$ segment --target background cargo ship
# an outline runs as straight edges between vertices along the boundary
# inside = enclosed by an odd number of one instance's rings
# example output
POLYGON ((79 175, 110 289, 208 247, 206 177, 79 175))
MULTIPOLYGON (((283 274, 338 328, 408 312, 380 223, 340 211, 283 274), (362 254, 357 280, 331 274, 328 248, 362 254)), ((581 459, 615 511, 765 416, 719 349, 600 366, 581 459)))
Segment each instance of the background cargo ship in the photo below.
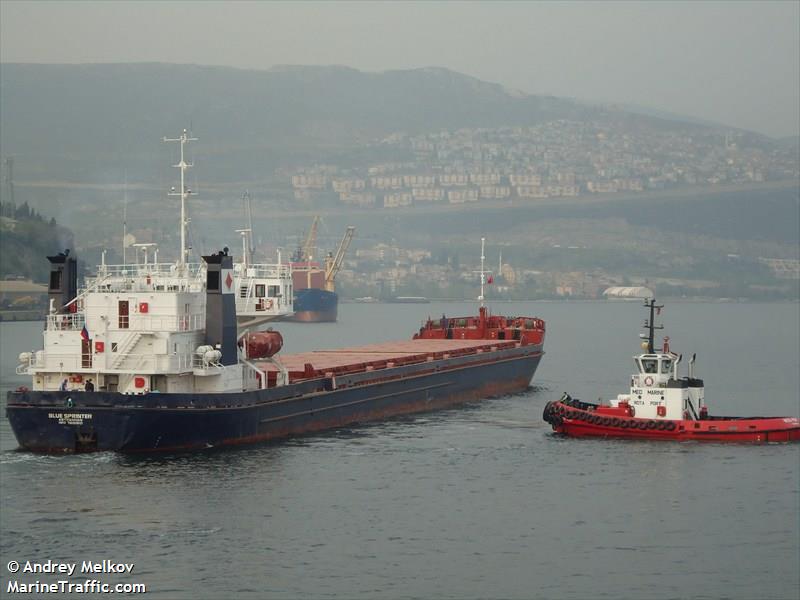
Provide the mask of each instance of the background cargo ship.
POLYGON ((326 257, 323 265, 313 259, 316 248, 317 231, 319 218, 315 217, 305 241, 292 258, 291 264, 294 293, 294 314, 284 320, 303 322, 336 322, 338 314, 338 295, 335 291, 335 277, 340 268, 345 255, 355 232, 355 228, 351 226, 347 228, 335 254, 329 253, 326 257))

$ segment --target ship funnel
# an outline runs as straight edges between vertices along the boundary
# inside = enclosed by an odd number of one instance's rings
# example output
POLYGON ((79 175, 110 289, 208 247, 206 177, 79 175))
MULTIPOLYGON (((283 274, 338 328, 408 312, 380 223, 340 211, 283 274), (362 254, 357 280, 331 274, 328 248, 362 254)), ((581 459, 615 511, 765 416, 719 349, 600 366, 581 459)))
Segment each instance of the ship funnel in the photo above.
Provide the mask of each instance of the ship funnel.
POLYGON ((232 257, 228 255, 228 248, 224 250, 203 258, 207 265, 206 298, 205 343, 222 352, 219 362, 223 365, 237 364, 237 333, 235 299, 235 294, 232 257))
POLYGON ((77 259, 73 256, 69 256, 71 250, 67 249, 65 251, 53 256, 47 257, 51 264, 51 268, 48 289, 48 296, 51 301, 50 304, 58 313, 64 313, 70 310, 64 307, 77 297, 77 259))

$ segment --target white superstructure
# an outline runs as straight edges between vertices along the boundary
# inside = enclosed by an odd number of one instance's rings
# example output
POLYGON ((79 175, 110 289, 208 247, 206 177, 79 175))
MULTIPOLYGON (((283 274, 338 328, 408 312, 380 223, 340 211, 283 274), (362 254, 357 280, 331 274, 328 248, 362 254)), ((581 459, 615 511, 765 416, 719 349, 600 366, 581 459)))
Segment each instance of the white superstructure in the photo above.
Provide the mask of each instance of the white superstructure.
MULTIPOLYGON (((184 172, 190 165, 184 161, 183 145, 192 140, 185 131, 175 140, 181 143, 181 180, 181 198, 181 246, 179 259, 174 263, 149 262, 148 252, 154 244, 141 244, 135 264, 113 265, 101 264, 95 275, 86 278, 84 289, 77 290, 77 263, 68 251, 49 258, 52 266, 49 285, 50 307, 43 335, 43 350, 21 353, 17 373, 31 375, 33 390, 89 390, 139 394, 151 392, 190 393, 232 392, 260 388, 256 371, 239 347, 240 335, 236 332, 234 298, 239 299, 242 287, 253 287, 257 299, 260 285, 250 278, 251 269, 268 279, 257 265, 237 269, 226 250, 204 258, 204 264, 187 263, 185 226, 188 221, 185 203, 189 193, 184 184, 184 172)), ((278 279, 291 279, 291 275, 279 275, 278 279)))
POLYGON ((628 394, 621 394, 609 402, 612 407, 627 404, 634 408, 636 418, 663 420, 699 419, 706 411, 703 380, 694 378, 694 369, 695 355, 690 359, 688 377, 680 378, 678 368, 683 356, 670 351, 668 336, 664 338, 663 347, 660 351, 654 348, 654 330, 664 328, 654 324, 655 314, 663 307, 654 305, 656 301, 652 300, 644 305, 650 308, 650 319, 645 322, 645 328, 649 330, 649 335, 642 334, 643 339, 642 346, 645 352, 634 357, 637 372, 631 376, 630 390, 628 394))
POLYGON ((23 353, 17 372, 32 375, 33 390, 84 390, 89 379, 96 391, 117 391, 122 393, 220 391, 241 390, 245 384, 241 365, 220 366, 213 348, 205 348, 206 269, 186 263, 182 269, 176 264, 162 264, 104 265, 67 308, 67 312, 59 312, 54 305, 47 317, 42 351, 23 353))

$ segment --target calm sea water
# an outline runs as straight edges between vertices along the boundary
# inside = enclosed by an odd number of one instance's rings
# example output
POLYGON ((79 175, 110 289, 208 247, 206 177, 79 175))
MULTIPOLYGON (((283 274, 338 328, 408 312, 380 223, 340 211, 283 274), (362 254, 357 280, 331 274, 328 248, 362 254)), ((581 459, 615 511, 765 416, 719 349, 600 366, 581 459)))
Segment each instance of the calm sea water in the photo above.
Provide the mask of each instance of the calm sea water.
MULTIPOLYGON (((625 391, 644 311, 635 303, 522 303, 496 305, 496 312, 534 314, 548 320, 546 354, 530 391, 461 408, 246 448, 154 457, 131 457, 112 454, 48 457, 19 452, 5 418, 0 425, 0 582, 6 593, 8 560, 109 560, 136 564, 132 576, 96 576, 100 580, 145 583, 152 598, 718 598, 799 598, 800 594, 800 444, 760 446, 561 439, 540 419, 543 405, 564 391, 591 401, 625 391)), ((674 303, 662 313, 674 351, 698 354, 698 374, 705 379, 712 413, 799 415, 800 311, 797 304, 720 304, 674 303)), ((341 305, 339 324, 281 324, 289 351, 408 338, 425 316, 474 312, 471 305, 350 305, 341 305)), ((11 324, 0 328, 3 390, 27 383, 13 374, 18 352, 39 348, 41 323, 11 324)), ((37 575, 20 581, 56 581, 56 577, 37 575)))

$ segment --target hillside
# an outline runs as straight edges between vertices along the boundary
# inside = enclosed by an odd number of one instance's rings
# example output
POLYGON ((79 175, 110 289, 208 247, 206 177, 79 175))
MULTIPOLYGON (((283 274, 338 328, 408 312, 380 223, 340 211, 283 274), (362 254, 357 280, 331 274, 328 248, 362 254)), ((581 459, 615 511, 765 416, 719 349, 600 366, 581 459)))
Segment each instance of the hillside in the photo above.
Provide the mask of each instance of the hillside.
POLYGON ((395 131, 420 132, 471 127, 526 126, 555 119, 618 121, 668 127, 672 121, 607 107, 597 107, 565 99, 516 93, 499 86, 441 68, 367 73, 344 67, 278 67, 265 71, 189 65, 153 64, 53 65, 3 64, 0 69, 0 119, 4 155, 16 155, 20 177, 103 180, 103 170, 125 168, 141 178, 153 177, 159 140, 191 125, 203 139, 202 152, 213 157, 208 175, 221 180, 251 177, 299 159, 324 159, 326 152, 360 146, 395 131))
POLYGON ((54 254, 65 249, 74 247, 73 235, 71 231, 57 224, 54 218, 46 220, 37 212, 31 210, 26 203, 12 209, 11 206, 0 203, 0 255, 0 279, 11 277, 20 277, 46 283, 49 268, 45 256, 54 254))

